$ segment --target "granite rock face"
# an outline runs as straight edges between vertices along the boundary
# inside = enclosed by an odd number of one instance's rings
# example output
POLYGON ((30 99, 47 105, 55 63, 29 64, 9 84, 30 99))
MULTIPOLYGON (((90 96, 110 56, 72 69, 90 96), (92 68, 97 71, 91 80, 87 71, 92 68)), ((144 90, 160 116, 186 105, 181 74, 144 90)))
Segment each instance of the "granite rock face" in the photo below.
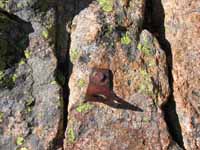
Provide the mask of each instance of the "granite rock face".
POLYGON ((165 28, 166 38, 169 42, 171 46, 173 64, 172 65, 174 83, 173 81, 174 93, 174 98, 176 103, 177 111, 182 131, 183 140, 185 148, 188 150, 200 149, 200 112, 200 1, 196 0, 182 0, 178 1, 168 0, 162 0, 163 6, 165 13, 165 28))
POLYGON ((192 150, 200 149, 200 120, 199 116, 200 100, 200 74, 199 70, 200 62, 200 1, 194 0, 80 0, 0 0, 0 150, 83 150, 133 150, 150 149, 179 150, 183 149, 192 150))
MULTIPOLYGON (((73 20, 71 32, 71 38, 70 57, 73 64, 73 71, 69 82, 70 92, 68 112, 68 123, 64 148, 67 150, 91 150, 96 149, 103 150, 114 149, 112 150, 145 149, 179 149, 179 146, 174 143, 169 134, 164 119, 163 114, 160 108, 162 104, 166 102, 169 94, 169 87, 167 74, 166 59, 165 53, 160 47, 157 40, 151 33, 146 30, 142 30, 143 15, 144 5, 144 1, 109 1, 106 5, 100 0, 97 2, 93 2, 90 6, 79 13, 73 20), (84 102, 86 97, 90 76, 93 68, 108 69, 113 73, 113 92, 119 97, 130 104, 142 110, 142 112, 137 110, 131 110, 125 107, 117 107, 120 105, 115 103, 112 107, 99 102, 84 102)), ((100 95, 101 97, 105 98, 105 95, 100 95)))
POLYGON ((0 12, 0 68, 0 150, 29 149, 41 150, 48 149, 54 149, 54 142, 59 138, 63 123, 62 124, 63 117, 62 98, 60 94, 61 87, 56 83, 55 72, 57 68, 57 61, 54 50, 54 38, 55 32, 54 28, 55 18, 55 12, 50 3, 34 0, 35 1, 17 0, 4 0, 0 2, 1 9, 0 12))

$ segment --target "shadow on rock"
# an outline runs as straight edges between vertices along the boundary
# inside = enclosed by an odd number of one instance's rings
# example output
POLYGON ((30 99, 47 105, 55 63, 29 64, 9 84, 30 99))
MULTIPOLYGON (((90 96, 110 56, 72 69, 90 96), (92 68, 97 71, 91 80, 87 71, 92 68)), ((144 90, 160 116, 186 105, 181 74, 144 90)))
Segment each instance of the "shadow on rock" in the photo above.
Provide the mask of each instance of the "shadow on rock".
POLYGON ((29 34, 34 31, 33 30, 31 23, 27 22, 26 22, 22 20, 16 16, 5 11, 0 9, 0 88, 4 87, 11 88, 13 87, 15 76, 14 78, 15 65, 19 63, 22 59, 23 58, 25 58, 25 49, 28 47, 29 43, 29 34))
MULTIPOLYGON (((68 102, 70 91, 69 87, 68 86, 69 79, 71 75, 73 66, 72 62, 70 60, 69 52, 71 39, 70 38, 70 31, 66 30, 66 26, 70 26, 73 19, 75 15, 76 15, 82 10, 88 6, 93 0, 58 0, 53 3, 52 4, 56 12, 55 29, 55 49, 54 53, 56 57, 58 62, 57 64, 57 68, 55 72, 56 79, 62 88, 61 93, 63 100, 63 122, 62 127, 64 131, 61 132, 63 133, 59 133, 57 134, 61 134, 58 138, 54 140, 54 146, 55 144, 54 150, 58 147, 62 147, 63 145, 63 140, 66 127, 67 129, 67 125, 68 111, 67 113, 68 107, 68 102)), ((40 9, 37 10, 42 11, 46 10, 47 12, 47 8, 45 8, 45 3, 41 1, 38 5, 40 9), (39 6, 44 6, 43 10, 42 8, 39 6)), ((46 0, 49 1, 51 0, 46 0)))
POLYGON ((166 38, 165 31, 165 25, 164 27, 165 21, 165 13, 161 0, 151 0, 146 3, 145 21, 143 27, 143 28, 147 29, 154 34, 157 38, 161 47, 165 52, 166 53, 168 70, 168 76, 170 89, 170 93, 167 101, 164 105, 163 103, 162 109, 164 113, 166 124, 167 122, 168 129, 174 141, 178 143, 180 147, 184 149, 184 145, 183 140, 181 128, 178 116, 176 110, 176 104, 174 99, 173 90, 173 80, 172 69, 173 63, 171 46, 169 42, 166 38))

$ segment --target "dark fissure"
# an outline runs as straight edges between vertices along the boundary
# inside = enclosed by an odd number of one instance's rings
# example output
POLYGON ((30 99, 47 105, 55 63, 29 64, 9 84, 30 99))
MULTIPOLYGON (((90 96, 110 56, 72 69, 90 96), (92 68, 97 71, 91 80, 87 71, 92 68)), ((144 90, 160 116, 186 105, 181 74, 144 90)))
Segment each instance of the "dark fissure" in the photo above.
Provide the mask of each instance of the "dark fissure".
POLYGON ((70 38, 70 31, 66 31, 67 27, 70 27, 72 21, 75 15, 77 15, 80 11, 88 6, 92 1, 93 0, 58 0, 56 3, 55 8, 56 12, 55 29, 55 54, 57 58, 58 63, 57 61, 56 79, 62 88, 60 92, 62 98, 63 104, 63 111, 62 109, 63 117, 62 122, 60 126, 61 126, 60 133, 58 133, 57 139, 54 140, 53 145, 56 145, 52 148, 54 149, 63 147, 63 143, 66 127, 67 129, 68 108, 68 106, 70 90, 68 86, 69 79, 72 72, 73 65, 72 64, 70 60, 69 51, 71 41, 70 38))
POLYGON ((168 73, 168 77, 170 89, 170 93, 168 97, 167 102, 163 104, 162 108, 164 115, 165 120, 168 127, 169 132, 171 135, 173 139, 181 148, 185 149, 184 146, 182 134, 180 125, 178 117, 176 110, 176 104, 174 99, 173 90, 173 81, 172 68, 173 64, 172 53, 171 47, 169 41, 166 39, 165 34, 165 29, 164 24, 165 14, 163 6, 161 0, 147 0, 146 3, 145 14, 143 28, 148 30, 153 34, 155 35, 158 40, 161 47, 165 52, 166 53, 166 57, 168 73))

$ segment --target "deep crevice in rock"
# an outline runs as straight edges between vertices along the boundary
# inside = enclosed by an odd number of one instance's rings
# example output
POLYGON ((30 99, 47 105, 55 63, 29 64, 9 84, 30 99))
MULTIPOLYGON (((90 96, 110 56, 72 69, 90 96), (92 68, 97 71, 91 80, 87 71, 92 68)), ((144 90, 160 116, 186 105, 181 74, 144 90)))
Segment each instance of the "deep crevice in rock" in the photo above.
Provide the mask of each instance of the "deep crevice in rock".
POLYGON ((60 84, 62 89, 60 94, 61 94, 62 99, 63 103, 63 119, 60 125, 60 132, 62 133, 58 133, 57 137, 53 142, 52 146, 53 145, 52 149, 55 149, 63 147, 63 143, 65 136, 65 131, 67 127, 68 111, 68 106, 70 90, 68 84, 70 76, 72 72, 72 68, 73 66, 70 60, 69 51, 71 41, 70 36, 70 31, 66 30, 67 26, 70 26, 73 19, 75 15, 77 15, 80 11, 88 6, 93 0, 81 0, 83 1, 77 0, 59 0, 56 2, 56 6, 55 8, 56 12, 55 29, 55 54, 57 58, 57 67, 56 74, 55 74, 57 82, 60 84))
POLYGON ((61 99, 62 107, 62 119, 60 123, 60 127, 59 132, 57 135, 57 137, 53 142, 53 147, 50 149, 55 149, 62 148, 63 146, 63 142, 65 131, 65 130, 67 123, 67 115, 68 117, 67 111, 69 92, 68 83, 69 77, 71 73, 71 68, 72 64, 70 63, 68 49, 69 49, 70 39, 70 35, 66 30, 66 25, 72 18, 72 14, 66 14, 65 8, 65 4, 68 5, 67 1, 69 0, 58 0, 56 3, 55 9, 56 13, 55 28, 55 53, 57 60, 57 68, 55 74, 56 80, 59 84, 61 87, 60 95, 61 99))
POLYGON ((169 133, 170 133, 174 141, 176 141, 181 148, 185 149, 184 146, 181 128, 176 110, 176 104, 174 99, 173 90, 173 81, 172 68, 173 64, 172 53, 171 47, 169 42, 166 38, 165 33, 165 29, 164 24, 165 14, 163 6, 161 0, 147 0, 146 3, 145 13, 144 20, 143 29, 147 29, 148 30, 155 35, 158 40, 161 47, 165 52, 166 53, 166 57, 168 73, 168 77, 170 89, 170 93, 168 97, 167 102, 163 104, 162 108, 169 133))

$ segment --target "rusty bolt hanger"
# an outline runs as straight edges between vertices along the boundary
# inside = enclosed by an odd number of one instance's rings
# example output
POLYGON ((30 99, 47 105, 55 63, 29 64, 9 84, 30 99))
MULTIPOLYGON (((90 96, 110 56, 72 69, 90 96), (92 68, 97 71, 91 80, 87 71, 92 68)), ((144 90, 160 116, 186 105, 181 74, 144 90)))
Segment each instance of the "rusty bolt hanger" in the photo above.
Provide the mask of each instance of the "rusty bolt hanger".
POLYGON ((109 106, 114 108, 125 109, 129 109, 135 111, 141 111, 143 110, 127 102, 120 98, 114 93, 112 85, 113 85, 113 76, 112 72, 108 69, 93 68, 89 78, 89 84, 87 90, 85 101, 85 102, 89 101, 94 102, 98 102, 103 103, 109 106))

